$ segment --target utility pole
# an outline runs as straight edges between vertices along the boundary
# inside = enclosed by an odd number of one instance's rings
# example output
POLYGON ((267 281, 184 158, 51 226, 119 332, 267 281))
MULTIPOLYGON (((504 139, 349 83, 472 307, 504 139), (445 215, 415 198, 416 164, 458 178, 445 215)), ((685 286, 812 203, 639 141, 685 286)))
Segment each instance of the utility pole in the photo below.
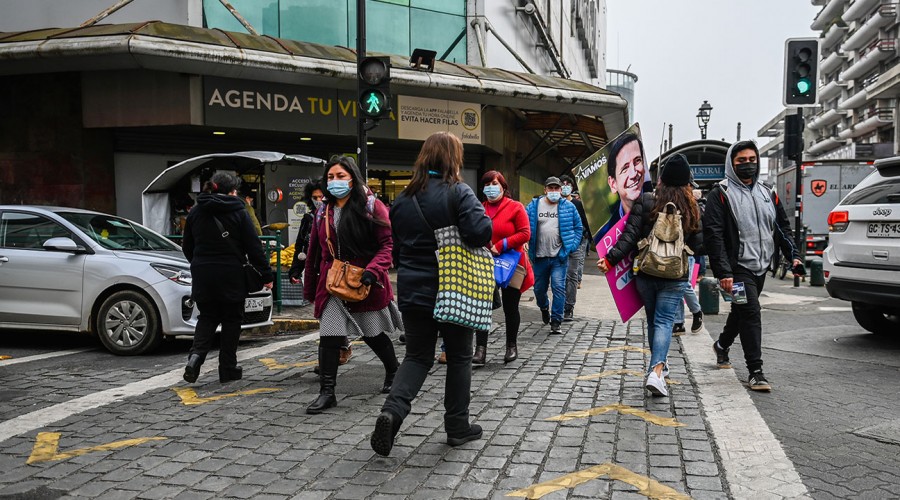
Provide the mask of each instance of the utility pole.
POLYGON ((673 147, 674 143, 673 142, 673 125, 670 123, 668 127, 668 140, 669 148, 673 147))
POLYGON ((738 122, 737 124, 737 128, 736 141, 740 141, 741 139, 741 122, 738 122))
MULTIPOLYGON (((803 123, 802 107, 798 107, 796 114, 785 116, 785 126, 784 157, 794 161, 795 169, 795 217, 795 243, 799 253, 803 251, 802 198, 803 187, 802 174, 802 157, 803 143, 802 139, 803 123)), ((794 275, 794 287, 799 287, 800 276, 794 275)))
MULTIPOLYGON (((367 170, 368 164, 367 141, 366 118, 361 109, 357 109, 357 144, 358 165, 364 179, 368 182, 367 170)), ((357 0, 357 68, 360 68, 362 62, 366 55, 366 0, 357 0)), ((358 77, 357 82, 357 96, 361 95, 363 88, 358 77)))

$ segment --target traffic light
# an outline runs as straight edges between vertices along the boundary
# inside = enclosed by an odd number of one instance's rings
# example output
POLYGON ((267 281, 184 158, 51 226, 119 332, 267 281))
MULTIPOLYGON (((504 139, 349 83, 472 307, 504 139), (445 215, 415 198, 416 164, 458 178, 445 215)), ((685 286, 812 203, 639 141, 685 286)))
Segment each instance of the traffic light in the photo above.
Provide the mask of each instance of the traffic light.
POLYGON ((783 105, 788 106, 813 106, 818 103, 817 88, 817 76, 819 53, 818 38, 804 38, 802 39, 790 39, 786 40, 785 61, 784 88, 783 105))
POLYGON ((362 117, 376 120, 386 117, 390 112, 390 70, 391 66, 389 57, 366 57, 358 65, 359 96, 358 103, 362 117))

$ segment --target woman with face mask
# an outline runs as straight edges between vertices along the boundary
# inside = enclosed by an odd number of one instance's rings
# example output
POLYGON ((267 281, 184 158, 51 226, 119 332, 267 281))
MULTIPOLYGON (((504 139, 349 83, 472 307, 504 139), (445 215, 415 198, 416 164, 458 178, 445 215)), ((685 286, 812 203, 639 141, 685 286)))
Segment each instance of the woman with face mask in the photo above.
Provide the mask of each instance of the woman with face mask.
POLYGON ((324 191, 322 184, 317 180, 307 183, 304 187, 304 196, 303 201, 308 209, 302 217, 298 234, 294 245, 295 249, 294 254, 289 272, 290 281, 294 284, 299 284, 304 271, 307 257, 307 253, 311 231, 313 224, 314 217, 319 207, 323 205, 324 191))
MULTIPOLYGON (((522 294, 534 284, 534 277, 531 266, 523 247, 530 239, 531 231, 528 217, 522 204, 511 198, 506 180, 500 172, 492 170, 485 173, 482 178, 485 212, 492 221, 492 233, 490 249, 493 255, 499 255, 508 250, 514 250, 522 253, 518 264, 525 268, 526 275, 519 289, 509 286, 501 289, 502 305, 505 317, 506 347, 504 362, 508 363, 517 359, 517 337, 520 323, 519 302, 522 294)), ((472 360, 473 365, 484 365, 486 361, 486 351, 488 336, 488 331, 477 331, 475 353, 472 360)))
POLYGON ((381 393, 389 393, 399 365, 391 339, 384 333, 396 331, 401 325, 399 312, 393 301, 393 293, 387 270, 392 266, 392 245, 391 228, 387 207, 367 188, 354 159, 337 155, 327 162, 323 178, 328 193, 322 206, 316 213, 311 233, 303 283, 305 298, 314 302, 314 314, 320 321, 319 369, 320 373, 320 395, 307 409, 308 414, 317 414, 336 405, 335 387, 341 349, 348 336, 361 337, 383 363, 386 372, 381 393), (326 288, 325 279, 336 258, 365 269, 361 282, 371 287, 368 296, 360 302, 345 302, 331 295, 326 288))

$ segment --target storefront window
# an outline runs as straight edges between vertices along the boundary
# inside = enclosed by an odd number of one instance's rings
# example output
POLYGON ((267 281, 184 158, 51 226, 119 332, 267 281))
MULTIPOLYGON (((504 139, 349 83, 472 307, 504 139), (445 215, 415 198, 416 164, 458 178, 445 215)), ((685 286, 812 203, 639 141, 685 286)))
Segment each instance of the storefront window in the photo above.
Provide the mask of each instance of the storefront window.
MULTIPOLYGON (((279 36, 279 0, 231 0, 230 4, 261 34, 279 36)), ((246 33, 247 31, 229 10, 225 8, 219 0, 203 0, 204 19, 207 27, 212 28, 217 28, 228 31, 242 32, 246 33)))
POLYGON ((465 17, 418 9, 410 9, 410 44, 412 48, 423 48, 437 51, 437 57, 449 62, 465 64, 466 60, 465 17))
MULTIPOLYGON (((445 55, 446 61, 466 64, 466 35, 465 0, 366 0, 367 24, 367 50, 374 52, 408 55, 416 48, 435 50, 439 58, 445 55)), ((259 33, 287 39, 354 48, 356 44, 356 0, 230 0, 233 6, 259 33)), ((205 27, 246 33, 247 31, 233 15, 217 0, 203 0, 205 27)))
MULTIPOLYGON (((281 32, 279 36, 285 39, 307 41, 326 45, 343 46, 350 46, 348 42, 349 22, 349 9, 347 1, 327 0, 281 0, 281 32)), ((353 24, 355 30, 355 11, 353 24)), ((355 35, 354 42, 352 46, 355 47, 355 35)))

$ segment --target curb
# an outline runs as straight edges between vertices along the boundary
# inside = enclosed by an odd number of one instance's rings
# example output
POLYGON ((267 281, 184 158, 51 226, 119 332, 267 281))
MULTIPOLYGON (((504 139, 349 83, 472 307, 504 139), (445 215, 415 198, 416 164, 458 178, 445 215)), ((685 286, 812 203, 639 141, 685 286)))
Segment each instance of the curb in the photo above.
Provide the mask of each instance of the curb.
POLYGON ((315 330, 319 328, 319 320, 313 319, 274 318, 272 319, 275 324, 251 329, 247 332, 252 336, 274 335, 279 333, 315 330))

